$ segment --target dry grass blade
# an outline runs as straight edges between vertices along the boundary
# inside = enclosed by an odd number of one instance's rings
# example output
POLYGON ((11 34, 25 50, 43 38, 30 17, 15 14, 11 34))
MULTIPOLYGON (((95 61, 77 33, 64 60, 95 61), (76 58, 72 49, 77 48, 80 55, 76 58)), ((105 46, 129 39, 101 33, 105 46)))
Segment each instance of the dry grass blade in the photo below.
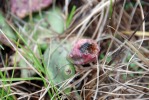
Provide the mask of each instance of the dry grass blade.
POLYGON ((137 49, 133 46, 131 42, 126 42, 127 45, 135 52, 139 59, 140 58, 149 68, 149 61, 144 55, 140 53, 141 52, 137 50, 139 49, 137 49))

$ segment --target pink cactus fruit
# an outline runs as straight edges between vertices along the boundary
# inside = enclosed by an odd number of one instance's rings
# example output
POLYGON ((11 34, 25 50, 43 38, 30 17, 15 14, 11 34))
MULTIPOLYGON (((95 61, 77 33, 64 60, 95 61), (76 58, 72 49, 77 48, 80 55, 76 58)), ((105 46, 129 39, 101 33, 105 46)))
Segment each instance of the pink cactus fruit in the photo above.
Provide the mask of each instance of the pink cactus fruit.
POLYGON ((68 56, 68 57, 73 64, 82 65, 95 61, 96 61, 97 58, 100 50, 99 51, 99 47, 98 45, 94 40, 90 39, 81 39, 75 43, 69 55, 68 56))

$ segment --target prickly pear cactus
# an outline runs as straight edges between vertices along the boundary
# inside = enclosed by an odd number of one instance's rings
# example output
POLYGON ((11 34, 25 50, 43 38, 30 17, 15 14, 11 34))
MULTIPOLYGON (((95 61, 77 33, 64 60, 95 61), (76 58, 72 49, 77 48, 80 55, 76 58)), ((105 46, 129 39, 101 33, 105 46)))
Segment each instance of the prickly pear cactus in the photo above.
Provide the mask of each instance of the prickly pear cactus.
POLYGON ((58 84, 73 76, 75 73, 75 69, 73 65, 74 64, 72 64, 67 60, 67 56, 70 50, 71 45, 70 47, 69 43, 67 43, 60 45, 60 42, 54 41, 50 44, 50 45, 48 49, 46 51, 44 55, 44 61, 47 68, 47 76, 49 79, 50 80, 55 84, 58 84))
MULTIPOLYGON (((10 40, 14 40, 14 42, 17 38, 17 37, 13 32, 5 20, 5 18, 0 10, 0 28, 3 32, 10 40)), ((0 31, 0 43, 4 44, 8 46, 10 46, 10 45, 6 39, 0 31)))

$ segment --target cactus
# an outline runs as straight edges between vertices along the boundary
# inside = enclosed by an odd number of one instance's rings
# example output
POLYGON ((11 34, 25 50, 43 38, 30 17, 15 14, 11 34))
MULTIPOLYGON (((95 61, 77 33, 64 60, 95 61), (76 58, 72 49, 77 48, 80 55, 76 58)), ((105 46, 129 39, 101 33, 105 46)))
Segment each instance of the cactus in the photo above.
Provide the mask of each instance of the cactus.
POLYGON ((74 75, 75 74, 75 70, 74 65, 70 63, 67 59, 67 56, 70 50, 70 46, 71 47, 69 43, 64 43, 66 44, 58 45, 61 43, 57 41, 53 41, 50 45, 48 49, 45 51, 44 56, 44 61, 47 68, 47 75, 50 81, 51 80, 54 84, 58 84, 68 79, 74 75))
MULTIPOLYGON (((13 41, 14 39, 14 42, 17 38, 17 37, 13 32, 12 30, 6 22, 4 16, 3 17, 2 12, 0 12, 0 28, 9 39, 13 41)), ((0 42, 8 46, 10 46, 10 45, 6 39, 2 34, 0 31, 0 42)))
MULTIPOLYGON (((58 35, 58 34, 62 34, 64 31, 64 20, 62 16, 62 11, 58 8, 56 7, 55 9, 51 9, 47 12, 43 12, 41 17, 39 14, 33 16, 33 23, 29 23, 25 24, 23 29, 22 32, 24 34, 21 34, 24 40, 28 42, 29 43, 31 44, 28 44, 32 49, 36 56, 36 57, 40 58, 40 55, 38 50, 36 48, 36 50, 34 49, 38 46, 40 46, 41 50, 45 51, 48 47, 48 42, 51 40, 49 39, 58 35), (37 43, 30 41, 29 37, 36 41, 36 42, 37 43), (24 35, 25 34, 27 35, 24 35)), ((22 71, 21 69, 21 77, 27 77, 31 76, 35 74, 36 73, 32 70, 23 69, 22 71)), ((26 62, 24 60, 20 60, 19 65, 19 66, 26 67, 26 62)), ((30 61, 34 64, 33 61, 32 62, 29 57, 28 59, 27 57, 28 61, 30 61)), ((29 19, 27 19, 25 20, 29 21, 29 19)))

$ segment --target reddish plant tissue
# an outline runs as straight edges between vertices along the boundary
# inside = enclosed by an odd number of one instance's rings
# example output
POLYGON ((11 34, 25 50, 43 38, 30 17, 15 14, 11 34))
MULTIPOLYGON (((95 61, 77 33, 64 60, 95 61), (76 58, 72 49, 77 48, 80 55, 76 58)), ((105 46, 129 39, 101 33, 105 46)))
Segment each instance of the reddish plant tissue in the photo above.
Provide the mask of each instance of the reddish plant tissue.
POLYGON ((98 44, 93 40, 91 39, 81 39, 75 43, 68 57, 73 64, 82 65, 87 64, 91 62, 96 61, 99 54, 99 50, 100 52, 98 44))
POLYGON ((10 0, 11 4, 11 12, 21 18, 23 18, 28 15, 29 15, 30 12, 36 12, 40 10, 49 6, 52 2, 52 0, 10 0))

